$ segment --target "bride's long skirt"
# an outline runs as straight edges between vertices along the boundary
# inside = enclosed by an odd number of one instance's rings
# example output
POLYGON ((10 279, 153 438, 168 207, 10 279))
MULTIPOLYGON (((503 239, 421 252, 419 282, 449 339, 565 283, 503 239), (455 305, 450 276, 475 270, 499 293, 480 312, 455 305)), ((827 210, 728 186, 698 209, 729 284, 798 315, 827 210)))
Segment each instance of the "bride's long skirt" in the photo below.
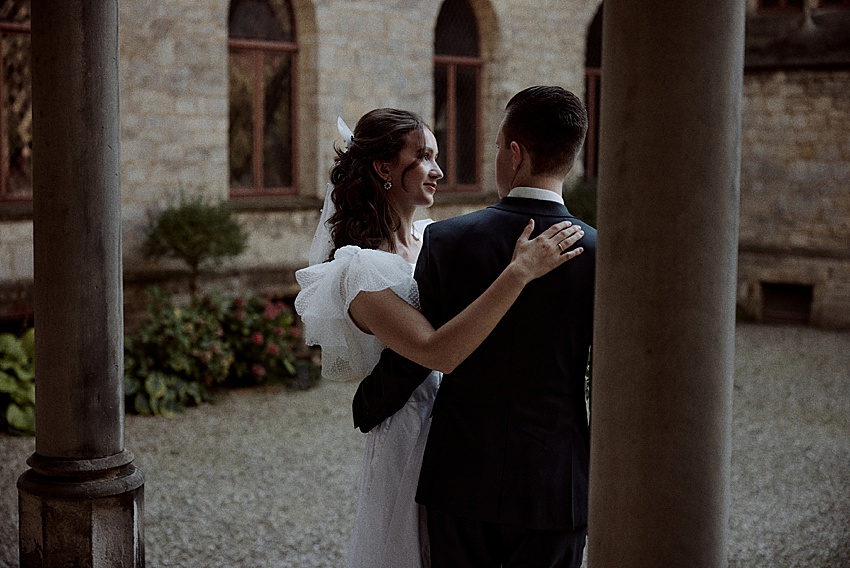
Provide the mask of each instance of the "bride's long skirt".
POLYGON ((421 463, 430 424, 430 414, 441 377, 440 372, 433 372, 413 394, 404 407, 373 430, 367 435, 356 516, 345 564, 345 568, 429 568, 430 556, 424 507, 414 501, 421 463))

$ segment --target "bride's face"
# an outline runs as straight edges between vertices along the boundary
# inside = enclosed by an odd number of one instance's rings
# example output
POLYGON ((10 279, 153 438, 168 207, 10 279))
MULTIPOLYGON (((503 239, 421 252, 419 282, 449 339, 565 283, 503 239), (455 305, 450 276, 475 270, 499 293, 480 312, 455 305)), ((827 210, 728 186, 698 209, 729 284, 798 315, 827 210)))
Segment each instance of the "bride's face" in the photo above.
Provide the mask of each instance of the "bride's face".
POLYGON ((437 180, 443 177, 443 173, 436 161, 438 151, 436 139, 431 131, 427 127, 424 131, 424 149, 422 143, 422 137, 415 132, 411 132, 407 136, 405 145, 398 158, 390 168, 390 174, 392 182, 391 197, 396 205, 406 209, 414 209, 418 207, 428 207, 432 205, 437 188, 437 180))

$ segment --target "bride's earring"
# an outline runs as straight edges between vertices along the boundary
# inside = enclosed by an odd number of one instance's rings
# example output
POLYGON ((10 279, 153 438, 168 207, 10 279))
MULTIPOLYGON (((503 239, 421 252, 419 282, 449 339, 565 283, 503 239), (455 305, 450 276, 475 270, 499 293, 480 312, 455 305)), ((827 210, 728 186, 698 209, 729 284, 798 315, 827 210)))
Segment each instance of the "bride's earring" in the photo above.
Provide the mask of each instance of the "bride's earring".
POLYGON ((390 191, 390 190, 392 187, 392 182, 388 180, 383 184, 383 189, 386 191, 390 191))

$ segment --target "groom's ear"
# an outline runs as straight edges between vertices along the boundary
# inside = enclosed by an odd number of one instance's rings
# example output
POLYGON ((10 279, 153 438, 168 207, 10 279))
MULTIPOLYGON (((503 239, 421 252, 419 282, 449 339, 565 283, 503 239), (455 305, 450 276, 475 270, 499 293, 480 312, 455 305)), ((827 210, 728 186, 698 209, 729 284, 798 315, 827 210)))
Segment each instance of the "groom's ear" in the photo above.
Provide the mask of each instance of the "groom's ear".
POLYGON ((519 143, 515 141, 510 141, 510 149, 511 153, 513 170, 518 171, 523 162, 526 158, 525 154, 525 150, 519 143))

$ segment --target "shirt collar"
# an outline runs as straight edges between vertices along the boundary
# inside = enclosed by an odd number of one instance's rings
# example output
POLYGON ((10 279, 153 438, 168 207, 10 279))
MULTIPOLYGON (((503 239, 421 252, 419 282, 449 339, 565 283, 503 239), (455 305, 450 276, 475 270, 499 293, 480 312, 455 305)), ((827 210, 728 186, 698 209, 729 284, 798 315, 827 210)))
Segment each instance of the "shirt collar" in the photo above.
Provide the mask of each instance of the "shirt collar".
POLYGON ((540 188, 526 187, 519 186, 514 188, 509 192, 508 197, 529 198, 556 202, 564 205, 563 197, 552 191, 540 188))

